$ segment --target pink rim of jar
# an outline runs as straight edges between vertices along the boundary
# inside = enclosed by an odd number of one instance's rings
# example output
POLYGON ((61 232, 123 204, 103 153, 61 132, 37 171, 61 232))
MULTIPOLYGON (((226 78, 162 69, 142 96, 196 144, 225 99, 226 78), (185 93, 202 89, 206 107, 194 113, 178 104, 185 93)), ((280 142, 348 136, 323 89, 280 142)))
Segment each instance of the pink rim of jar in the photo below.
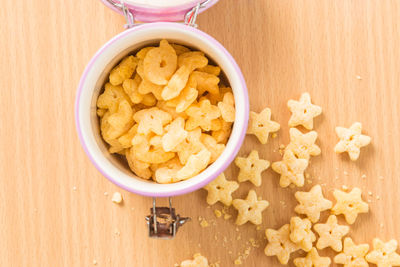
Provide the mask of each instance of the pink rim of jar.
MULTIPOLYGON (((146 5, 137 4, 133 5, 132 3, 125 2, 126 7, 132 12, 134 16, 136 21, 147 22, 154 22, 161 21, 170 22, 179 21, 183 21, 185 16, 187 12, 199 3, 204 2, 204 0, 193 0, 193 1, 186 3, 182 5, 167 7, 157 7, 146 5)), ((121 10, 112 5, 105 0, 101 0, 106 6, 112 9, 120 14, 123 14, 121 10)), ((199 12, 200 13, 206 10, 218 2, 218 0, 213 0, 208 3, 206 7, 200 9, 199 12)), ((113 0, 119 3, 119 0, 113 0)))
MULTIPOLYGON (((207 34, 190 26, 176 23, 162 22, 155 22, 136 26, 119 34, 109 41, 100 49, 97 52, 87 65, 79 83, 75 105, 75 118, 78 135, 81 143, 87 155, 98 170, 109 180, 120 187, 128 191, 141 195, 155 197, 168 197, 185 194, 195 191, 203 187, 213 180, 227 168, 232 162, 236 156, 244 140, 246 134, 249 114, 249 102, 247 88, 244 78, 241 71, 236 62, 227 50, 216 40, 207 34), (123 184, 118 178, 108 174, 105 167, 100 165, 90 151, 89 147, 85 141, 84 134, 82 130, 82 123, 80 120, 80 113, 81 97, 83 90, 94 90, 91 88, 85 88, 85 84, 88 76, 97 62, 99 57, 115 43, 120 39, 124 38, 136 31, 143 31, 156 28, 164 28, 173 28, 178 30, 187 32, 189 34, 196 35, 210 43, 217 48, 219 53, 223 54, 233 69, 238 78, 238 83, 243 90, 240 90, 243 103, 242 127, 237 130, 238 134, 234 145, 228 155, 224 152, 227 156, 224 162, 204 179, 183 188, 171 190, 167 192, 156 192, 143 190, 123 184)), ((175 183, 176 184, 186 182, 197 177, 197 176, 181 182, 175 183)), ((205 170, 201 173, 205 173, 214 163, 205 170)), ((166 184, 173 186, 174 184, 166 184)))

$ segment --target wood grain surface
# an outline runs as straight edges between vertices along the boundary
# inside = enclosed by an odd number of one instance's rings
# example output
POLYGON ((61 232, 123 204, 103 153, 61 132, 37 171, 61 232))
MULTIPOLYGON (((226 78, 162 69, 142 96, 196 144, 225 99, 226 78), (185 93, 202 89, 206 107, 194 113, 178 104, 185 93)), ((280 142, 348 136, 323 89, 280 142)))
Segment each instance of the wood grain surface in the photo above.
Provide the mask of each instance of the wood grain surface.
MULTIPOLYGON (((181 214, 193 217, 193 221, 181 228, 178 237, 171 241, 148 239, 144 219, 151 205, 151 199, 123 191, 104 178, 90 162, 79 143, 74 124, 74 100, 79 79, 85 66, 96 51, 108 40, 123 30, 124 19, 104 6, 98 0, 72 1, 19 0, 11 1, 2 0, 0 11, 0 122, 0 235, 0 266, 92 266, 96 260, 97 266, 171 266, 199 252, 223 266, 233 266, 233 260, 249 246, 246 242, 251 238, 259 240, 261 247, 252 249, 242 266, 278 266, 278 260, 264 256, 264 228, 276 228, 289 221, 296 203, 293 194, 296 189, 283 189, 278 186, 278 175, 269 170, 264 173, 262 186, 255 191, 272 204, 264 213, 261 231, 251 224, 236 229, 232 220, 216 219, 212 211, 222 206, 207 207, 204 190, 174 198, 174 205, 181 214), (116 191, 123 192, 124 204, 119 206, 111 202, 111 194, 116 191), (205 217, 211 226, 201 229, 197 217, 205 217)), ((260 111, 265 105, 272 109, 274 119, 282 125, 277 138, 262 146, 253 137, 247 137, 240 154, 244 155, 252 149, 258 149, 261 156, 273 162, 280 158, 278 145, 288 143, 288 121, 290 114, 286 106, 287 100, 309 91, 315 103, 323 107, 323 115, 314 121, 323 155, 314 158, 308 171, 314 184, 322 184, 325 194, 332 200, 332 188, 359 186, 364 191, 363 198, 371 201, 369 214, 360 216, 351 229, 351 235, 357 243, 370 241, 375 237, 400 240, 400 181, 400 1, 336 0, 223 0, 198 18, 199 28, 218 39, 236 59, 244 74, 249 90, 252 111, 260 111), (333 148, 337 140, 334 130, 335 125, 347 126, 356 121, 362 122, 365 132, 372 137, 372 145, 362 150, 360 160, 351 163, 346 155, 335 155, 333 148)), ((243 198, 252 186, 246 182, 234 196, 243 198)), ((225 173, 234 180, 238 170, 232 165, 225 173)), ((321 254, 334 256, 327 248, 321 254)))

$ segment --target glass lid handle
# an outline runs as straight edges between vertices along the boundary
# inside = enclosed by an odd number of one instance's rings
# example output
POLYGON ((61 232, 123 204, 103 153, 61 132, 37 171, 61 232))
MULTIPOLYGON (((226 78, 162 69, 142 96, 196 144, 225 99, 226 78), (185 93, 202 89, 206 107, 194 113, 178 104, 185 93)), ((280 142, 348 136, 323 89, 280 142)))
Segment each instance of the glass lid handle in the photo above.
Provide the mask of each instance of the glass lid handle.
POLYGON ((134 25, 135 27, 135 19, 133 14, 126 6, 124 0, 120 0, 119 3, 118 3, 113 0, 106 0, 108 3, 117 8, 122 10, 122 11, 127 23, 124 26, 125 29, 128 29, 133 27, 134 25))

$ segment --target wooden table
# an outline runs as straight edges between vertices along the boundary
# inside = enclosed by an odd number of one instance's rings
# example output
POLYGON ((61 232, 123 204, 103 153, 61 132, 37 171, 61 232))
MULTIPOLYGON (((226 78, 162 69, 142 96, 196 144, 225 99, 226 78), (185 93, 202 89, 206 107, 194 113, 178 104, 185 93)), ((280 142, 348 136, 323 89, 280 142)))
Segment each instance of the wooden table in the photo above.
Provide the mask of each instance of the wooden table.
MULTIPOLYGON (((181 228, 178 237, 171 241, 149 239, 144 221, 151 205, 151 199, 125 192, 112 184, 101 175, 90 162, 78 141, 74 120, 74 102, 77 85, 86 64, 100 46, 123 30, 124 19, 97 1, 26 1, 2 1, 0 12, 0 72, 1 76, 0 179, 0 266, 92 266, 96 260, 97 266, 172 266, 200 251, 212 262, 220 261, 221 266, 233 266, 233 260, 249 246, 245 244, 251 237, 260 240, 261 248, 252 248, 249 257, 243 261, 243 266, 278 266, 277 259, 265 257, 263 233, 266 227, 276 228, 287 222, 293 214, 295 189, 283 189, 278 186, 278 175, 269 170, 264 173, 262 186, 255 191, 272 204, 264 213, 261 231, 251 224, 236 229, 232 220, 216 219, 212 211, 220 206, 207 207, 204 190, 174 198, 174 205, 181 214, 191 216, 194 221, 181 228), (120 207, 110 201, 111 194, 121 190, 125 203, 120 207), (205 217, 211 226, 205 228, 199 227, 198 216, 205 217)), ((244 155, 252 149, 259 150, 261 156, 273 162, 280 158, 279 145, 288 143, 288 119, 290 115, 285 103, 291 98, 297 99, 302 92, 309 91, 313 101, 323 107, 323 115, 315 120, 322 155, 314 158, 308 171, 314 184, 322 184, 325 194, 332 200, 332 188, 359 186, 364 191, 363 198, 371 201, 369 214, 360 216, 351 229, 351 235, 357 243, 370 241, 375 237, 400 240, 399 214, 400 164, 400 1, 366 1, 221 0, 216 6, 198 17, 199 28, 218 39, 233 55, 244 73, 249 89, 252 110, 259 111, 267 105, 273 112, 273 119, 282 124, 279 134, 266 145, 261 145, 252 137, 247 137, 240 154, 244 155), (337 140, 333 127, 340 125, 347 126, 356 121, 362 122, 366 133, 372 137, 372 145, 362 150, 360 160, 351 163, 346 155, 335 155, 333 148, 337 140)), ((234 196, 243 198, 251 186, 245 182, 234 196)), ((233 166, 225 172, 233 180, 237 174, 237 168, 233 166)), ((320 254, 333 255, 328 249, 320 254)))

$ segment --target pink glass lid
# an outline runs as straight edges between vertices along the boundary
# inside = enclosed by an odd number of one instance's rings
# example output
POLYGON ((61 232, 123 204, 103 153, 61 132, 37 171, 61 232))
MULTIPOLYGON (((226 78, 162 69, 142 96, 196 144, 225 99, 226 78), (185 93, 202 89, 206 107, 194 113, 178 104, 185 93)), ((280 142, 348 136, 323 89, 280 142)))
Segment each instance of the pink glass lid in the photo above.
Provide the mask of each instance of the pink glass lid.
POLYGON ((219 0, 123 0, 101 0, 104 4, 120 14, 124 14, 123 13, 121 6, 123 3, 129 11, 133 14, 135 21, 146 22, 166 21, 173 22, 180 21, 184 21, 186 14, 200 3, 199 14, 215 4, 219 0))

